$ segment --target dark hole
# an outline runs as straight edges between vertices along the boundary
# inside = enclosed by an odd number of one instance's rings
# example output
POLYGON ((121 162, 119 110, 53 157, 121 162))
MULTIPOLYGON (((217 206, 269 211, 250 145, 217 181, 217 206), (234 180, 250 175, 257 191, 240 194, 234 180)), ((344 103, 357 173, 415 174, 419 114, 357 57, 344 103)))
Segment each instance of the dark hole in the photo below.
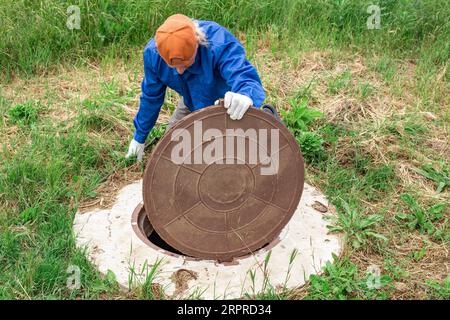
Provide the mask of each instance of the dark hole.
MULTIPOLYGON (((178 255, 187 256, 174 248, 162 239, 156 231, 154 231, 147 216, 143 210, 139 213, 138 220, 138 224, 139 228, 147 237, 147 238, 151 243, 160 248, 167 251, 178 255)), ((267 243, 259 249, 254 251, 255 252, 268 246, 271 243, 267 243)))
POLYGON ((157 232, 153 231, 152 231, 148 237, 148 240, 157 246, 164 250, 180 255, 185 255, 171 246, 162 239, 157 232))
POLYGON ((169 252, 180 255, 185 255, 171 246, 161 238, 157 232, 153 229, 147 216, 144 211, 141 211, 138 217, 138 225, 143 234, 145 234, 147 238, 151 243, 160 248, 169 252))
MULTIPOLYGON (((159 235, 156 231, 152 231, 148 237, 148 240, 154 244, 155 245, 162 249, 176 254, 181 255, 187 256, 174 248, 164 241, 159 235)), ((254 252, 264 248, 270 244, 266 243, 259 249, 254 252)))

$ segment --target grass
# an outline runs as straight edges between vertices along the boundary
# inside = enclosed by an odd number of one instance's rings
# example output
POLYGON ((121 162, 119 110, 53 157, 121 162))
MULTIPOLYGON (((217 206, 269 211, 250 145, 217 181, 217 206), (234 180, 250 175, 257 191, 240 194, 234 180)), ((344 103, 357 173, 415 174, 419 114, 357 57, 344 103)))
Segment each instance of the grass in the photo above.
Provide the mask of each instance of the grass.
MULTIPOLYGON (((0 151, 0 299, 135 298, 165 298, 153 285, 154 271, 135 289, 126 294, 120 291, 113 275, 101 276, 88 260, 85 252, 76 248, 71 226, 75 212, 85 204, 103 197, 105 206, 116 189, 130 179, 141 175, 144 166, 130 163, 123 158, 133 131, 131 120, 137 109, 140 90, 142 48, 157 25, 177 7, 183 7, 197 18, 217 20, 237 33, 258 69, 267 93, 268 101, 280 109, 285 122, 296 136, 305 155, 308 182, 322 190, 337 209, 338 215, 330 231, 344 232, 347 251, 326 266, 323 275, 311 277, 307 286, 293 292, 278 294, 268 284, 246 298, 369 299, 449 299, 448 271, 449 211, 448 85, 448 18, 450 10, 447 1, 379 1, 382 11, 381 30, 365 30, 365 1, 287 1, 283 7, 274 2, 220 1, 197 1, 187 4, 183 1, 79 1, 83 16, 81 30, 65 29, 65 3, 51 0, 37 3, 0 1, 0 43, 0 136, 2 140, 0 151), (66 285, 71 265, 80 268, 81 288, 69 289, 66 285), (30 28, 19 28, 25 20, 30 28), (379 277, 370 272, 375 265, 379 277)), ((170 90, 153 135, 159 137, 178 97, 170 90)))
POLYGON ((447 168, 442 169, 442 171, 437 170, 433 168, 430 164, 423 165, 421 169, 415 169, 415 172, 433 181, 437 185, 436 190, 437 194, 438 193, 442 192, 445 188, 449 186, 450 184, 449 172, 447 168))
POLYGON ((432 298, 437 299, 447 299, 447 301, 450 294, 450 277, 448 277, 441 283, 440 283, 436 281, 427 281, 427 285, 429 289, 429 293, 432 298))
POLYGON ((379 239, 387 242, 387 238, 381 234, 374 231, 374 227, 383 220, 383 216, 375 214, 369 215, 361 215, 358 211, 358 209, 352 209, 347 203, 343 202, 342 205, 342 213, 337 216, 339 217, 333 217, 335 221, 329 228, 331 232, 343 233, 345 236, 345 241, 349 243, 353 248, 358 249, 364 246, 366 246, 370 239, 379 239))
POLYGON ((22 104, 18 104, 8 110, 8 116, 11 123, 15 124, 19 123, 21 124, 28 125, 31 123, 36 121, 38 115, 38 111, 36 107, 33 105, 36 104, 32 101, 28 101, 28 102, 22 104))
POLYGON ((410 229, 416 229, 422 234, 427 234, 433 239, 448 242, 450 239, 450 235, 448 227, 448 219, 445 214, 448 209, 448 204, 444 203, 438 203, 433 205, 426 209, 420 206, 414 198, 409 193, 403 193, 400 197, 408 207, 408 214, 401 213, 396 215, 396 219, 406 227, 410 229), (440 227, 436 226, 440 224, 440 227))
MULTIPOLYGON (((14 119, 19 118, 19 125, 9 121, 3 123, 2 130, 13 128, 14 133, 3 147, 0 175, 1 205, 1 246, 0 264, 2 265, 1 282, 6 285, 2 293, 3 298, 23 297, 27 298, 58 297, 71 294, 65 287, 67 265, 82 263, 82 269, 95 273, 87 260, 80 260, 78 251, 74 247, 71 222, 80 200, 96 196, 95 189, 110 173, 124 166, 124 162, 119 155, 120 144, 115 141, 121 134, 120 112, 115 112, 112 104, 103 108, 101 116, 93 111, 85 110, 81 102, 72 119, 63 121, 53 115, 30 112, 35 102, 15 105, 2 104, 2 110, 14 119), (97 139, 98 134, 109 135, 113 140, 97 139), (30 119, 29 113, 33 115, 34 122, 24 121, 30 119), (96 132, 100 127, 102 132, 96 132)), ((95 290, 91 288, 89 296, 96 296, 95 290)), ((94 280, 93 287, 98 285, 94 280)))
MULTIPOLYGON (((289 51, 295 52, 296 48, 292 48, 291 43, 295 41, 302 47, 309 45, 323 47, 357 45, 369 51, 391 51, 398 57, 405 57, 413 52, 427 62, 423 65, 443 66, 448 56, 448 16, 449 6, 447 1, 441 0, 414 2, 405 0, 397 1, 390 0, 366 1, 351 0, 343 1, 333 1, 285 0, 281 6, 278 1, 204 0, 193 1, 183 0, 153 0, 107 1, 79 0, 74 3, 61 1, 49 0, 33 3, 17 1, 12 4, 8 1, 2 0, 0 4, 0 29, 4 31, 0 36, 0 68, 4 77, 11 80, 17 73, 29 75, 46 72, 50 66, 63 62, 83 62, 87 58, 100 58, 104 56, 127 58, 135 46, 141 47, 167 16, 180 12, 198 18, 217 21, 234 31, 248 34, 249 51, 254 52, 260 33, 271 32, 274 38, 269 47, 273 53, 290 46, 289 51), (366 26, 368 5, 379 5, 381 12, 381 30, 368 30, 366 26), (81 13, 80 29, 69 29, 66 25, 70 17, 66 9, 73 4, 78 5, 81 13)), ((386 62, 379 67, 389 69, 390 65, 386 62)))
POLYGON ((155 285, 156 279, 164 261, 159 259, 157 259, 153 264, 149 265, 146 261, 137 273, 133 265, 130 269, 129 283, 128 287, 133 290, 134 290, 137 298, 149 300, 150 299, 160 299, 165 298, 164 288, 160 287, 162 286, 155 285))
POLYGON ((314 300, 321 299, 331 299, 335 300, 354 299, 385 299, 389 297, 389 287, 392 281, 390 277, 386 275, 378 275, 377 272, 369 270, 364 273, 360 273, 357 266, 345 258, 339 261, 336 256, 334 263, 327 263, 324 269, 324 273, 322 276, 312 275, 310 278, 310 286, 309 291, 305 298, 314 300))

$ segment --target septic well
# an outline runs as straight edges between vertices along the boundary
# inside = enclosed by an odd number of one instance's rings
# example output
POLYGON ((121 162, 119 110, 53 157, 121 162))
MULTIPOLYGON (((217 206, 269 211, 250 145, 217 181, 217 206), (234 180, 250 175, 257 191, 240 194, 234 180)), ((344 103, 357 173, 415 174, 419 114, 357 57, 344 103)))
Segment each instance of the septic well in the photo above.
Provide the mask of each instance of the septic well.
MULTIPOLYGON (((193 257, 188 256, 180 252, 171 246, 161 238, 152 226, 150 222, 142 204, 139 204, 134 211, 131 218, 131 222, 133 230, 140 239, 150 247, 157 250, 163 250, 165 254, 178 257, 180 256, 195 261, 201 260, 201 259, 193 257)), ((253 252, 237 257, 225 261, 217 260, 218 263, 224 263, 226 264, 239 259, 244 259, 250 256, 256 252, 263 249, 269 250, 279 242, 278 238, 275 238, 272 242, 264 244, 261 248, 259 248, 253 252)))
POLYGON ((134 211, 131 220, 133 230, 140 239, 149 246, 155 249, 159 249, 164 250, 166 254, 170 255, 179 256, 186 256, 165 242, 152 227, 148 218, 145 212, 142 204, 139 204, 134 211))
POLYGON ((327 261, 332 261, 333 254, 339 255, 341 251, 340 235, 328 234, 326 215, 334 215, 334 209, 320 191, 305 183, 302 199, 291 219, 274 242, 251 255, 236 259, 231 263, 219 263, 214 260, 200 260, 170 252, 170 248, 165 247, 152 237, 153 243, 135 231, 137 225, 141 224, 142 228, 148 236, 150 225, 143 220, 138 220, 139 215, 132 216, 137 206, 142 204, 142 179, 123 187, 119 192, 112 208, 98 209, 83 213, 76 213, 74 221, 74 229, 77 247, 86 248, 91 261, 104 275, 113 271, 119 284, 125 290, 143 283, 147 274, 157 261, 162 261, 152 282, 159 284, 169 297, 178 298, 187 298, 198 292, 202 292, 201 299, 236 299, 245 295, 259 292, 268 278, 273 288, 296 288, 304 284, 311 274, 318 274, 327 261), (196 274, 181 288, 173 278, 181 272, 196 274), (270 250, 271 255, 264 274, 262 267, 270 250), (290 264, 291 257, 294 251, 298 252, 290 264), (250 271, 255 275, 253 282, 250 276, 250 271))

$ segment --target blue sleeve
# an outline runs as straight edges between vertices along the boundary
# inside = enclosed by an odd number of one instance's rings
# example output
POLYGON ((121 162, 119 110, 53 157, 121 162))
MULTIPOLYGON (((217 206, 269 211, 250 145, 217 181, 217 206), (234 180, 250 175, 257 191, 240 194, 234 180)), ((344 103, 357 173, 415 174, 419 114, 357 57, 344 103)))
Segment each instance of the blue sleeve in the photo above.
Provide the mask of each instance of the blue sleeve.
POLYGON ((255 67, 247 60, 244 48, 234 36, 226 30, 224 30, 225 34, 226 43, 218 46, 216 50, 217 60, 216 64, 221 75, 230 87, 232 92, 239 93, 250 97, 253 101, 254 106, 260 107, 265 99, 265 95, 260 78, 255 67))
POLYGON ((149 133, 155 124, 165 97, 166 87, 158 78, 153 70, 151 62, 151 51, 144 51, 144 77, 142 81, 141 88, 140 104, 138 113, 136 115, 133 122, 135 127, 134 139, 140 143, 144 143, 149 133))

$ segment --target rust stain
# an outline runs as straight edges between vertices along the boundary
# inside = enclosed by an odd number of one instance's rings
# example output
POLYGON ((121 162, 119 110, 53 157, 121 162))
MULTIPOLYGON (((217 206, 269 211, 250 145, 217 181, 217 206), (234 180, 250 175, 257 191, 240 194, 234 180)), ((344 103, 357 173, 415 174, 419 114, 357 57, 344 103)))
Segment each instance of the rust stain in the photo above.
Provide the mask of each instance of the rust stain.
POLYGON ((179 296, 180 295, 185 292, 189 288, 188 283, 191 280, 196 280, 198 277, 198 273, 187 269, 179 269, 171 275, 170 279, 175 285, 175 291, 173 295, 173 297, 179 296))

